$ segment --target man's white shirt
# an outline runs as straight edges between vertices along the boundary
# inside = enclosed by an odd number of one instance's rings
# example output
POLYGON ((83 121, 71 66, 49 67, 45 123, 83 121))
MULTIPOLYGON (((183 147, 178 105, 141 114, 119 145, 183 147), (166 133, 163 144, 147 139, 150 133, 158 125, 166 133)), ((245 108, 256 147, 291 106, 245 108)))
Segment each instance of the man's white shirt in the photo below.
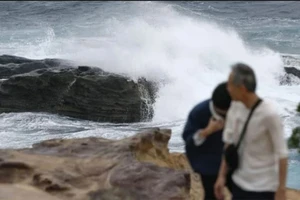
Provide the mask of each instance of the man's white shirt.
MULTIPOLYGON (((245 135, 238 151, 240 160, 239 167, 233 175, 233 181, 241 188, 248 191, 276 191, 279 184, 279 174, 278 167, 280 158, 286 158, 288 155, 288 150, 286 141, 284 137, 283 126, 280 117, 271 104, 265 100, 263 100, 253 113, 248 125, 245 135)), ((232 101, 230 108, 227 114, 225 126, 223 134, 223 141, 226 143, 232 143, 236 144, 240 136, 243 127, 250 111, 242 102, 232 101)))

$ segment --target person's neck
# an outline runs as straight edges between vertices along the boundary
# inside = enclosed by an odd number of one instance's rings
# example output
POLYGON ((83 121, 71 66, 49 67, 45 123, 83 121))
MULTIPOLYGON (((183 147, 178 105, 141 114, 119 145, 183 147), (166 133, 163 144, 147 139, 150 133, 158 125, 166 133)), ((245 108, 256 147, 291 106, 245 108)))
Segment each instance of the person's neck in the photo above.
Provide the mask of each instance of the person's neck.
POLYGON ((255 104, 258 100, 260 98, 254 93, 249 93, 249 95, 248 93, 242 101, 245 106, 249 109, 251 109, 255 104))

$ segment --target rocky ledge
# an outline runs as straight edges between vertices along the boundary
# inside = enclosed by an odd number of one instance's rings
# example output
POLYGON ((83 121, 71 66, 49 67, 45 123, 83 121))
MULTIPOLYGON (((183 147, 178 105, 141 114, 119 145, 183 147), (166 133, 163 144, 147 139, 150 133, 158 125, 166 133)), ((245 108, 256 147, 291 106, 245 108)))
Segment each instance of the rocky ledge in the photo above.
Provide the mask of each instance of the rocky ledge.
POLYGON ((283 85, 290 85, 297 84, 300 82, 298 81, 300 78, 300 58, 298 57, 293 56, 289 55, 282 55, 281 57, 284 64, 284 68, 285 74, 281 75, 279 78, 280 84, 283 85), (296 81, 294 81, 295 79, 296 77, 296 81))
MULTIPOLYGON (((150 129, 130 137, 119 140, 110 140, 102 138, 93 138, 71 139, 66 140, 60 139, 54 139, 35 144, 33 148, 16 150, 0 150, 0 200, 13 199, 17 200, 26 199, 36 200, 40 199, 49 200, 150 200, 158 199, 165 200, 180 200, 189 199, 194 200, 203 198, 203 194, 200 177, 193 173, 190 169, 184 154, 178 153, 170 153, 168 147, 168 142, 171 136, 171 130, 150 129)), ((288 189, 287 195, 289 200, 295 200, 300 199, 300 192, 295 190, 288 189)), ((231 198, 228 192, 226 200, 231 198)))
POLYGON ((70 62, 63 60, 55 59, 33 60, 25 58, 6 55, 1 55, 0 60, 0 113, 7 112, 46 112, 64 115, 77 118, 89 120, 105 122, 124 123, 137 122, 151 120, 153 116, 153 105, 157 88, 154 83, 148 81, 142 77, 136 82, 125 76, 106 72, 101 69, 96 67, 80 66, 75 66, 70 62))

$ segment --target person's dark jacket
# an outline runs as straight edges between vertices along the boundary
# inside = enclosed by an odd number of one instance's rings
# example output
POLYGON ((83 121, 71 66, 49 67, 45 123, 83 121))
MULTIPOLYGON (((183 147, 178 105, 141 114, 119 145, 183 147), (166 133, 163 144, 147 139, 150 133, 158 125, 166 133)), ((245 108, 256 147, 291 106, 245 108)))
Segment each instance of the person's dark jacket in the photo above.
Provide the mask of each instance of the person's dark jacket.
POLYGON ((206 139, 200 146, 195 146, 194 142, 193 137, 197 130, 204 129, 208 125, 209 121, 212 116, 209 106, 210 98, 200 103, 193 108, 189 114, 187 122, 186 122, 182 136, 185 142, 185 149, 186 155, 189 161, 191 166, 195 172, 205 175, 214 175, 218 174, 219 167, 220 167, 223 150, 224 143, 222 141, 222 132, 223 130, 213 133, 209 136, 206 139))

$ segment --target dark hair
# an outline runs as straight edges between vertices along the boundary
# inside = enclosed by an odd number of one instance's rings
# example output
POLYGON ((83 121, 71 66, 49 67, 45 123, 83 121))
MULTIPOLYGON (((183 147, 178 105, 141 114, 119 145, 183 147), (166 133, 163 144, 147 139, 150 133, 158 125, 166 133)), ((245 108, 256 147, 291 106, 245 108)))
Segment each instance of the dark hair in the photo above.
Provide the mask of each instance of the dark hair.
POLYGON ((231 102, 231 98, 227 89, 227 82, 221 82, 214 90, 212 96, 212 101, 214 105, 215 106, 220 109, 224 110, 228 110, 230 106, 231 102))
POLYGON ((250 92, 255 92, 256 88, 256 77, 253 69, 247 65, 242 63, 236 63, 236 64, 232 66, 233 78, 233 84, 235 84, 237 86, 244 85, 246 89, 250 92))

